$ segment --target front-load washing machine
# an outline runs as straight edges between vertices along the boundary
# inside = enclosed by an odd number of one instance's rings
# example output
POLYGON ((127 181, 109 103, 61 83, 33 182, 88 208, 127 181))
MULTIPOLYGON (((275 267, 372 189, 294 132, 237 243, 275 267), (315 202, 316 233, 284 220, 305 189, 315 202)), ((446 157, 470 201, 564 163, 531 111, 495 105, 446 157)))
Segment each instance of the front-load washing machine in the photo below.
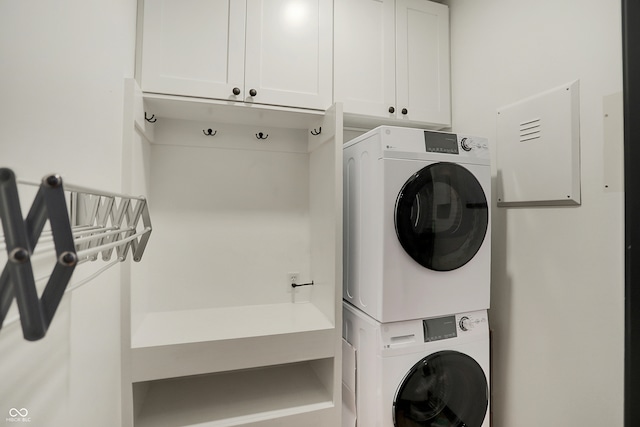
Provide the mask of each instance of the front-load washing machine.
POLYGON ((343 376, 354 375, 346 370, 355 369, 355 401, 357 427, 486 427, 490 425, 489 407, 490 359, 488 319, 486 310, 447 316, 382 324, 344 302, 343 337, 355 351, 355 363, 343 372, 343 376))
POLYGON ((490 211, 489 207, 491 178, 488 142, 485 138, 407 128, 383 126, 368 132, 344 145, 344 279, 343 298, 380 322, 407 320, 490 308, 490 211))

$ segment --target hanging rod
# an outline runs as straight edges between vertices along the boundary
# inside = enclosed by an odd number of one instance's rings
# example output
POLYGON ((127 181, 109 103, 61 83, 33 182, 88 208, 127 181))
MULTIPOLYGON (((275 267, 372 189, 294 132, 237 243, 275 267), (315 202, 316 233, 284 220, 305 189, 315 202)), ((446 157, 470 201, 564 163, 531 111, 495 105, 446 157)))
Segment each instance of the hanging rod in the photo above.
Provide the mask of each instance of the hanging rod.
MULTIPOLYGON (((94 234, 99 233, 103 233, 107 231, 111 231, 118 230, 118 228, 114 227, 88 226, 77 226, 72 228, 72 233, 75 239, 76 239, 82 236, 94 234)), ((38 242, 42 243, 49 242, 53 242, 53 235, 51 230, 43 230, 38 241, 38 242)), ((0 246, 4 241, 4 235, 0 235, 0 246)), ((5 246, 1 246, 3 251, 5 246)))
MULTIPOLYGON (((76 252, 79 259, 83 259, 100 253, 110 249, 117 248, 122 245, 127 243, 132 242, 139 238, 144 236, 151 232, 151 227, 147 227, 142 231, 129 236, 128 237, 109 244, 105 244, 88 249, 76 252)), ((110 259, 108 257, 105 261, 110 259)))
MULTIPOLYGON (((98 254, 123 245, 145 235, 151 231, 150 226, 141 231, 127 237, 111 243, 102 243, 106 237, 113 237, 119 234, 128 232, 131 230, 115 230, 93 235, 74 239, 76 245, 76 249, 82 245, 88 245, 88 249, 75 251, 78 259, 76 265, 85 260, 91 257, 97 256, 98 254), (91 245, 96 243, 101 242, 96 245, 91 245)), ((48 247, 51 242, 47 242, 47 250, 38 252, 33 254, 32 258, 49 256, 55 253, 55 247, 48 247)), ((105 261, 109 261, 110 257, 104 258, 105 261)))
POLYGON ((131 250, 134 261, 140 261, 152 230, 148 206, 144 197, 97 190, 81 186, 66 184, 59 175, 52 174, 44 177, 40 183, 17 180, 12 170, 0 167, 0 217, 4 234, 0 236, 0 247, 5 249, 8 257, 0 278, 0 329, 15 298, 24 338, 33 342, 44 337, 77 264, 95 260, 100 253, 104 261, 109 261, 115 249, 118 261, 124 261, 131 250), (26 218, 22 216, 17 184, 37 186, 38 190, 26 218), (31 260, 42 255, 55 256, 53 271, 47 276, 35 279, 31 260), (36 281, 48 280, 40 297, 36 288, 36 281), (33 255, 38 243, 38 251, 33 255), (66 193, 70 196, 67 202, 66 193), (46 223, 50 224, 45 231, 46 223))

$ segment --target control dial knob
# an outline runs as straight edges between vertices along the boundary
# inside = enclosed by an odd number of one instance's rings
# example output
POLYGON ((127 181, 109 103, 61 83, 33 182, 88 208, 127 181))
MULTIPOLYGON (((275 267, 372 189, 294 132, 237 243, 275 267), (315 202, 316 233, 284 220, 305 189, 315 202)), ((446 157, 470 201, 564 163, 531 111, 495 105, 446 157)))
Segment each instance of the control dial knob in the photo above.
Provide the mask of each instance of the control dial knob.
POLYGON ((462 138, 460 142, 461 148, 466 151, 471 151, 472 149, 473 148, 469 139, 465 137, 466 138, 462 138))
POLYGON ((459 323, 460 329, 463 331, 467 331, 471 330, 474 326, 474 324, 469 317, 465 316, 464 316, 460 318, 459 323))

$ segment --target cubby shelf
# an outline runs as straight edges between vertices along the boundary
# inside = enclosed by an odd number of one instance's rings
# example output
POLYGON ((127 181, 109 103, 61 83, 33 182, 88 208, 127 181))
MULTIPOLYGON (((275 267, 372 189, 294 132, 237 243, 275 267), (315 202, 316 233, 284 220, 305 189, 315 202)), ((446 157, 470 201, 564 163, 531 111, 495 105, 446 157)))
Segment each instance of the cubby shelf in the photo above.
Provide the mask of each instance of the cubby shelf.
POLYGON ((137 348, 210 341, 226 340, 251 337, 275 335, 330 329, 334 327, 333 323, 311 303, 287 303, 198 309, 148 313, 133 337, 132 348, 137 348))
POLYGON ((325 360, 311 362, 299 363, 256 369, 216 374, 177 378, 135 384, 135 397, 139 405, 136 426, 143 427, 171 427, 196 425, 201 427, 256 426, 263 427, 281 425, 283 418, 297 419, 297 425, 313 426, 327 420, 334 406, 332 394, 318 377, 315 364, 323 365, 332 362, 325 360))
POLYGON ((133 380, 140 381, 179 376, 248 368, 265 365, 335 356, 335 327, 312 303, 286 303, 279 304, 201 309, 151 313, 146 315, 133 337, 132 348, 133 380))

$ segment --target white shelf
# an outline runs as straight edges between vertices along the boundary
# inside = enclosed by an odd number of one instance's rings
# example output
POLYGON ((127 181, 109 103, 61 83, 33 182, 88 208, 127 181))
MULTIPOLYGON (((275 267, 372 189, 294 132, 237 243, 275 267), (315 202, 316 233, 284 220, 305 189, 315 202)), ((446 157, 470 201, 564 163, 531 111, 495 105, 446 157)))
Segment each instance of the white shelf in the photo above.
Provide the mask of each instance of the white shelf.
POLYGON ((333 407, 332 394, 318 378, 312 363, 291 364, 259 369, 156 381, 136 385, 135 400, 139 408, 135 427, 173 427, 182 426, 221 427, 245 425, 282 425, 283 417, 299 418, 298 425, 318 425, 319 419, 328 418, 333 407), (268 420, 273 420, 274 424, 270 424, 268 420))
POLYGON ((199 121, 245 125, 252 125, 287 128, 292 129, 306 129, 318 127, 324 117, 324 111, 239 102, 169 95, 144 92, 144 99, 145 109, 149 116, 154 115, 158 118, 170 118, 182 120, 199 121))
POLYGON ((133 336, 132 348, 137 348, 170 345, 198 342, 236 339, 249 337, 266 336, 327 329, 333 329, 334 325, 311 303, 291 303, 214 308, 148 313, 133 336))
POLYGON ((287 303, 279 304, 172 311, 147 314, 132 339, 133 381, 141 381, 178 376, 247 368, 328 357, 333 357, 335 350, 335 338, 339 331, 312 303, 287 303))

